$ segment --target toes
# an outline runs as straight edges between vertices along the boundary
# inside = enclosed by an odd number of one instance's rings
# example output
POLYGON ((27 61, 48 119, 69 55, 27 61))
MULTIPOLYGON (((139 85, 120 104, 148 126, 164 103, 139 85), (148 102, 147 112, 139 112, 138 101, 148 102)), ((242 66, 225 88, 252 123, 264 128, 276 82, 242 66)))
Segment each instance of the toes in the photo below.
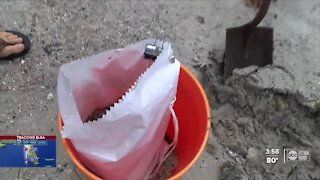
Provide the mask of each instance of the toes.
POLYGON ((8 35, 5 37, 8 39, 13 38, 17 38, 19 36, 12 34, 8 35))
POLYGON ((7 42, 11 44, 13 44, 22 43, 23 41, 23 39, 15 35, 10 35, 6 37, 5 40, 7 42))
POLYGON ((13 45, 10 45, 3 48, 0 52, 0 57, 5 57, 9 56, 13 54, 17 54, 23 51, 25 47, 24 48, 24 44, 20 43, 17 44, 13 45))
POLYGON ((13 36, 17 36, 12 33, 8 32, 4 32, 4 36, 6 37, 13 36))
POLYGON ((23 39, 14 34, 6 32, 0 32, 0 38, 6 41, 7 43, 12 44, 22 43, 23 41, 23 39))
POLYGON ((5 38, 9 36, 13 35, 15 35, 9 32, 0 32, 0 38, 5 38))

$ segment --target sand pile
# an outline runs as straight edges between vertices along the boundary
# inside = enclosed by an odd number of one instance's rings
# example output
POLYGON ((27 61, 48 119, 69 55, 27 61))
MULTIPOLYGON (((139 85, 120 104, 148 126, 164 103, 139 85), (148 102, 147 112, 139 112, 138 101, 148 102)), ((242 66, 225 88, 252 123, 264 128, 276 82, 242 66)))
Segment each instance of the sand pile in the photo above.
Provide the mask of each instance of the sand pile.
MULTIPOLYGON (((265 88, 261 85, 261 81, 256 75, 261 71, 279 71, 279 76, 275 77, 274 81, 282 77, 281 73, 286 74, 284 70, 271 66, 262 68, 252 67, 234 71, 233 76, 224 82, 218 76, 219 68, 219 64, 212 62, 201 65, 200 69, 203 73, 202 83, 205 84, 212 110, 212 115, 213 137, 217 141, 209 141, 208 149, 212 149, 211 153, 216 156, 224 157, 225 161, 220 167, 220 179, 311 179, 320 178, 320 172, 319 168, 320 162, 320 130, 320 114, 319 109, 301 104, 298 96, 287 91, 269 88, 265 88), (311 161, 289 162, 284 163, 283 148, 310 151, 311 155, 311 161), (278 162, 274 164, 267 164, 265 152, 266 148, 276 148, 280 149, 280 156, 278 162), (220 146, 223 149, 221 154, 216 154, 215 149, 220 146)), ((276 82, 268 82, 272 84, 276 82)))

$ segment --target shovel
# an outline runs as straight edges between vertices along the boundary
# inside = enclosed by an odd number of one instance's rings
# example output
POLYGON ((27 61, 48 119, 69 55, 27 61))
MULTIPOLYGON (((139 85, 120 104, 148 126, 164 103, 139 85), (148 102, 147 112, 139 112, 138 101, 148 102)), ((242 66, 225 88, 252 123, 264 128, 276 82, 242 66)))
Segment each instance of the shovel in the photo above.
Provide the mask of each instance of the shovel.
POLYGON ((273 63, 272 55, 273 49, 273 28, 261 27, 257 27, 266 14, 268 10, 271 0, 264 0, 259 10, 254 19, 250 22, 246 24, 239 27, 232 28, 226 29, 226 47, 225 58, 224 62, 223 75, 224 79, 227 79, 232 73, 235 68, 242 68, 253 65, 260 67, 273 63))

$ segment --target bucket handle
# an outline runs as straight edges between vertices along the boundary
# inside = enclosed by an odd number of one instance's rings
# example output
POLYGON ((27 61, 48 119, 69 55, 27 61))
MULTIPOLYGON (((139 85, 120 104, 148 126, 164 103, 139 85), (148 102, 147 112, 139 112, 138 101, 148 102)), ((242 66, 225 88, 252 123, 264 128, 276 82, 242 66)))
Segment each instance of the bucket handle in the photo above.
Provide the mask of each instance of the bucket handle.
POLYGON ((174 128, 174 137, 172 141, 169 145, 168 149, 161 157, 158 164, 157 165, 154 169, 155 170, 151 173, 150 178, 154 177, 159 172, 160 168, 164 161, 165 161, 175 148, 177 143, 179 131, 179 127, 177 117, 173 108, 173 106, 176 100, 176 96, 173 101, 170 103, 169 108, 169 109, 171 113, 173 118, 172 117, 174 128))

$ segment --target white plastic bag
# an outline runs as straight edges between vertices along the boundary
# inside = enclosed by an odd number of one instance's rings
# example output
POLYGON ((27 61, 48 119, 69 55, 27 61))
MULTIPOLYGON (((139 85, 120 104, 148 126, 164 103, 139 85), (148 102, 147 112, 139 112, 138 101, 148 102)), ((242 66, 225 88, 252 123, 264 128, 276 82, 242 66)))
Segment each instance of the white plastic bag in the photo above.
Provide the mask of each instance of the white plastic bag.
POLYGON ((171 45, 165 42, 161 53, 150 67, 150 60, 144 59, 144 49, 146 44, 153 44, 155 40, 145 40, 120 50, 107 51, 91 57, 69 63, 61 67, 58 79, 58 99, 59 107, 64 124, 62 132, 62 136, 71 140, 81 159, 88 169, 104 179, 115 180, 129 179, 133 180, 148 179, 175 146, 178 130, 176 118, 172 108, 176 94, 180 65, 179 61, 170 61, 173 55, 171 45), (105 115, 96 121, 85 122, 86 118, 97 108, 103 108, 111 105, 122 96, 120 102, 115 103, 105 115), (169 146, 164 139, 169 119, 172 113, 175 126, 175 135, 173 143, 169 146))

